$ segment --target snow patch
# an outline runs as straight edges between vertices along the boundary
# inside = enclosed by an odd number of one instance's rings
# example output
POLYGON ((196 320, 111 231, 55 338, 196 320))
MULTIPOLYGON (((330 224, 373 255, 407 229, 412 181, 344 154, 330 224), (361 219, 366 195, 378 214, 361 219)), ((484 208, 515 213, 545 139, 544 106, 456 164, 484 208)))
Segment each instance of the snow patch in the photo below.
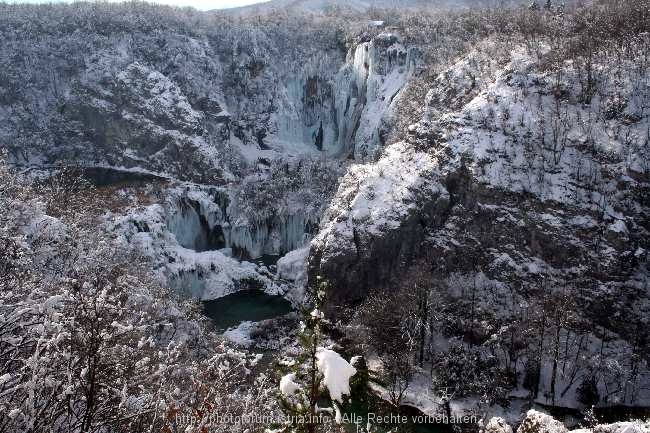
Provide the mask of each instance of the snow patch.
POLYGON ((230 328, 223 333, 224 337, 231 342, 239 346, 246 347, 250 347, 253 343, 251 336, 251 331, 254 329, 255 325, 252 321, 244 321, 236 327, 230 328))
POLYGON ((300 385, 296 383, 296 373, 291 373, 282 377, 280 381, 280 390, 283 396, 288 397, 292 396, 301 390, 300 385))

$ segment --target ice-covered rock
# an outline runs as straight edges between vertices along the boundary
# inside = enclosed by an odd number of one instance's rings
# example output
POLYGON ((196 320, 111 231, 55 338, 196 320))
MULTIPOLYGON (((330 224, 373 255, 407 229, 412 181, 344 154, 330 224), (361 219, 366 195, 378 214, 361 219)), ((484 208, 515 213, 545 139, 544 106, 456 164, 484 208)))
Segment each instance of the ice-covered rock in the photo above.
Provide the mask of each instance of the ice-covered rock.
MULTIPOLYGON (((252 134, 249 126, 242 134, 243 141, 236 142, 249 148, 243 152, 250 155, 250 146, 263 150, 268 149, 283 153, 317 153, 321 151, 335 157, 365 159, 375 156, 383 143, 379 135, 380 126, 390 111, 395 97, 412 76, 418 59, 418 49, 405 47, 397 35, 382 34, 370 40, 353 45, 342 62, 337 65, 329 58, 316 64, 309 62, 298 73, 289 75, 279 83, 278 97, 272 112, 262 113, 268 126, 252 134)), ((260 77, 256 79, 263 81, 271 77, 260 77)))
MULTIPOLYGON (((244 171, 272 158, 307 154, 331 157, 373 157, 383 143, 378 131, 391 109, 395 97, 411 78, 419 56, 418 50, 405 44, 396 34, 379 35, 376 28, 369 37, 359 35, 349 38, 325 16, 295 15, 288 26, 279 26, 272 15, 237 22, 216 13, 188 24, 186 16, 168 21, 158 9, 143 10, 141 19, 150 22, 166 21, 165 32, 134 22, 129 15, 103 9, 86 21, 70 10, 70 25, 78 30, 73 38, 60 32, 58 19, 45 20, 37 32, 9 32, 1 53, 8 60, 17 52, 39 61, 32 64, 12 63, 0 106, 0 139, 9 147, 11 158, 19 163, 98 165, 140 169, 186 181, 223 185, 236 179, 244 171), (31 92, 13 91, 23 86, 26 76, 31 92)), ((19 28, 25 11, 4 14, 7 28, 19 28)), ((53 14, 65 13, 63 6, 53 14)))
POLYGON ((121 241, 150 258, 161 279, 175 289, 181 294, 206 300, 218 298, 239 290, 250 289, 259 289, 274 293, 282 291, 267 272, 250 262, 241 262, 218 250, 198 251, 187 247, 195 244, 183 246, 181 242, 196 239, 197 235, 192 230, 202 226, 191 227, 193 219, 189 220, 186 228, 181 221, 178 226, 183 228, 179 236, 170 230, 169 211, 165 206, 154 204, 139 210, 134 210, 124 216, 117 217, 112 229, 118 234, 121 241))
POLYGON ((383 116, 387 114, 396 95, 407 82, 416 65, 417 51, 403 46, 397 36, 389 34, 380 34, 371 41, 362 43, 351 49, 348 55, 347 63, 337 75, 334 89, 338 130, 337 131, 338 141, 325 148, 331 153, 345 156, 352 155, 358 160, 363 160, 376 155, 381 144, 379 131, 383 116))
POLYGON ((277 274, 278 278, 292 282, 291 289, 285 294, 285 298, 298 305, 305 299, 305 290, 307 286, 308 276, 307 270, 308 266, 309 246, 304 247, 290 252, 278 260, 277 265, 277 274))
MULTIPOLYGON (((308 243, 313 227, 317 226, 318 216, 304 208, 297 208, 291 213, 274 213, 258 216, 244 213, 235 203, 232 190, 213 188, 191 187, 170 190, 165 206, 167 227, 181 245, 197 251, 216 250, 226 248, 232 250, 234 255, 243 259, 256 259, 266 255, 280 255, 304 246, 308 243)), ((269 204, 269 209, 274 210, 273 204, 269 204)))
POLYGON ((227 329, 223 334, 226 339, 235 344, 242 347, 249 347, 253 344, 253 340, 251 336, 251 333, 255 327, 255 323, 248 321, 244 321, 237 326, 232 328, 227 329))
POLYGON ((307 261, 309 253, 309 246, 304 247, 290 252, 278 260, 277 265, 277 275, 281 278, 293 281, 297 284, 303 286, 307 283, 307 261))
POLYGON ((72 157, 85 163, 99 159, 104 165, 148 170, 186 180, 191 179, 219 183, 232 176, 223 166, 223 152, 207 139, 204 113, 193 108, 179 86, 162 73, 139 62, 133 62, 114 74, 109 76, 106 71, 98 72, 93 68, 104 68, 103 64, 92 64, 84 79, 74 86, 63 111, 66 121, 75 125, 76 129, 67 128, 64 132, 66 141, 76 145, 79 150, 72 157), (104 74, 103 79, 99 81, 89 78, 98 73, 104 74), (80 135, 79 128, 85 132, 80 135))

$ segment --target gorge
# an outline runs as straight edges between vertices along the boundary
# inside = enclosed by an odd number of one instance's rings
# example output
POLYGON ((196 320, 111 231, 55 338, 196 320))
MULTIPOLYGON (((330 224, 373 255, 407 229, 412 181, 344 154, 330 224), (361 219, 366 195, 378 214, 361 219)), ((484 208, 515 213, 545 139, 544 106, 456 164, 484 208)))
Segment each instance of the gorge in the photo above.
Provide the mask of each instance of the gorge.
MULTIPOLYGON (((86 361, 88 347, 102 348, 122 361, 106 361, 106 413, 130 409, 113 419, 129 419, 139 404, 156 414, 149 425, 161 426, 155 396, 164 392, 166 414, 208 398, 243 398, 232 407, 271 406, 269 380, 282 370, 281 409, 298 390, 287 368, 301 366, 301 333, 318 323, 319 355, 356 379, 341 385, 321 371, 334 418, 350 408, 331 393, 376 399, 376 407, 411 408, 427 415, 455 413, 478 416, 483 422, 467 429, 511 433, 510 423, 526 433, 595 428, 594 413, 618 412, 646 418, 650 400, 650 76, 648 67, 650 10, 647 0, 479 4, 409 1, 296 1, 274 1, 251 8, 205 12, 143 3, 48 5, 0 4, 0 146, 3 150, 1 237, 7 278, 0 304, 2 320, 33 311, 48 328, 49 348, 72 340, 78 324, 87 324, 88 335, 74 341, 86 361), (240 365, 248 382, 233 384, 219 374, 240 365), (137 374, 141 388, 117 380, 117 371, 137 374), (118 332, 112 343, 90 344, 90 340, 118 332), (567 424, 561 427, 534 410, 548 411, 567 424), (152 392, 151 376, 164 385, 152 392), (102 311, 111 317, 77 316, 102 311), (109 329, 99 333, 92 327, 101 322, 109 329), (213 382, 227 387, 211 394, 213 382), (30 299, 34 309, 17 309, 30 299), (191 388, 185 374, 201 385, 191 388)), ((0 408, 15 403, 2 401, 4 380, 21 390, 26 380, 14 375, 14 360, 0 374, 0 408)), ((57 401, 75 386, 53 379, 57 401)), ((23 407, 15 419, 37 419, 37 410, 23 407)), ((18 334, 33 326, 21 318, 18 334)), ((73 355, 61 352, 61 365, 73 355)), ((627 432, 622 426, 601 431, 627 432)))

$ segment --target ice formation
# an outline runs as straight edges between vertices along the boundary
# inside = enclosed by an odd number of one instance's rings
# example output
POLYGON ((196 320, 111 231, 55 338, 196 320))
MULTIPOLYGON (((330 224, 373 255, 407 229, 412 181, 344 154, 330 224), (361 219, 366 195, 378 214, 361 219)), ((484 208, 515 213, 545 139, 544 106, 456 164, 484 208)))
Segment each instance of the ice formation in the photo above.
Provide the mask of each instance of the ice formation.
POLYGON ((306 245, 310 238, 309 233, 313 227, 318 225, 317 215, 311 215, 300 209, 296 209, 295 213, 284 215, 275 215, 259 220, 242 213, 238 207, 233 205, 228 191, 217 189, 207 191, 197 188, 187 191, 174 191, 167 201, 166 210, 167 227, 181 245, 186 248, 201 251, 221 249, 232 249, 239 258, 256 259, 266 255, 281 255, 306 245))
MULTIPOLYGON (((268 147, 281 153, 316 153, 323 150, 328 156, 347 158, 364 159, 374 157, 382 144, 379 134, 379 129, 384 118, 390 111, 393 102, 398 93, 406 84, 415 69, 419 55, 417 49, 404 47, 397 35, 385 33, 351 47, 348 52, 344 64, 336 71, 332 71, 333 64, 308 65, 301 71, 285 80, 280 86, 277 109, 269 115, 268 129, 264 131, 263 145, 260 149, 268 147)), ((234 141, 250 161, 251 151, 236 138, 234 141)))

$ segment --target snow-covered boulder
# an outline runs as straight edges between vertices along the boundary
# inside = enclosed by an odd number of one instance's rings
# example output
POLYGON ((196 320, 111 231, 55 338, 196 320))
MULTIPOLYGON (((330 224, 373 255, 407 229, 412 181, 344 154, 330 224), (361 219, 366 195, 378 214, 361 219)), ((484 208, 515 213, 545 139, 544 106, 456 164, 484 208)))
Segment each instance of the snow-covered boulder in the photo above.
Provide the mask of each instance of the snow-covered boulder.
POLYGON ((527 412, 526 416, 517 430, 517 433, 568 433, 568 429, 564 425, 564 424, 547 414, 532 409, 527 412))
POLYGON ((512 433, 513 431, 512 427, 501 417, 492 417, 487 423, 482 431, 484 433, 512 433))
POLYGON ((237 326, 228 329, 223 333, 223 337, 229 341, 241 347, 249 347, 254 343, 251 337, 251 333, 255 328, 255 323, 248 321, 244 321, 237 326))

